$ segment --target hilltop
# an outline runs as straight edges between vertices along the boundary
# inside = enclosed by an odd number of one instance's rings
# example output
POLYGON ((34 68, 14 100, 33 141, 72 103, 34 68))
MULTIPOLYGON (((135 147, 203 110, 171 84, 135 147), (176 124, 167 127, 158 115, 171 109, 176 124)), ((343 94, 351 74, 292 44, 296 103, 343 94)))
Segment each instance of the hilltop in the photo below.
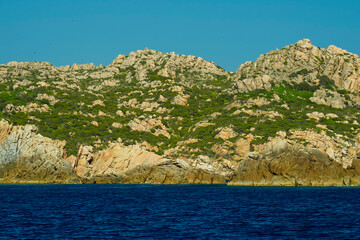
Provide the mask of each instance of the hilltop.
MULTIPOLYGON (((319 176, 313 174, 311 182, 305 181, 301 185, 343 183, 355 183, 356 164, 360 150, 359 116, 360 60, 358 56, 331 45, 326 49, 313 46, 309 40, 305 39, 296 43, 260 56, 256 61, 243 63, 235 73, 228 72, 213 63, 198 57, 164 53, 147 49, 132 52, 128 56, 120 55, 108 66, 88 64, 57 67, 45 62, 12 62, 0 66, 0 117, 8 121, 2 123, 3 143, 12 134, 18 136, 20 131, 10 125, 34 125, 35 130, 29 131, 38 136, 43 136, 50 141, 61 141, 62 155, 50 157, 56 162, 65 161, 83 181, 113 181, 135 183, 223 183, 229 180, 239 184, 246 182, 263 185, 299 184, 306 174, 299 174, 299 179, 294 181, 298 172, 284 168, 280 173, 269 167, 275 160, 290 153, 298 153, 299 157, 292 160, 291 167, 300 158, 304 161, 318 161, 314 166, 310 164, 308 168, 314 167, 327 176, 332 171, 336 172, 334 179, 318 181, 319 176), (270 162, 259 179, 250 173, 255 161, 270 162), (272 175, 283 176, 270 181, 272 175)), ((23 155, 21 151, 11 158, 16 159, 23 155)), ((68 168, 65 176, 73 176, 68 168)))

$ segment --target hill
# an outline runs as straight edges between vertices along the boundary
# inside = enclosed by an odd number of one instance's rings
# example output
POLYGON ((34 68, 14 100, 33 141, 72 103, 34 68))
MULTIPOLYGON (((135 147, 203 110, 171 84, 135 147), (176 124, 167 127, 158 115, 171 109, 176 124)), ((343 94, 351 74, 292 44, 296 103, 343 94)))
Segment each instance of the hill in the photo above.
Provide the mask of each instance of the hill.
POLYGON ((45 62, 20 63, 12 62, 0 66, 0 117, 14 125, 35 125, 39 134, 54 140, 66 141, 66 154, 62 158, 69 162, 80 177, 88 180, 97 177, 103 179, 120 178, 129 182, 146 182, 156 169, 162 177, 170 172, 175 176, 183 177, 158 180, 153 182, 184 183, 194 181, 212 183, 215 175, 220 183, 237 175, 247 160, 271 152, 271 144, 284 141, 298 149, 317 149, 323 152, 328 159, 344 168, 352 168, 360 153, 359 106, 360 60, 358 56, 333 46, 324 49, 312 45, 310 40, 304 39, 296 43, 260 56, 256 62, 247 62, 241 65, 236 73, 228 72, 213 63, 198 57, 159 52, 147 49, 133 52, 126 56, 120 55, 108 66, 88 64, 57 67, 45 62), (124 167, 124 161, 133 162, 133 167, 124 167))

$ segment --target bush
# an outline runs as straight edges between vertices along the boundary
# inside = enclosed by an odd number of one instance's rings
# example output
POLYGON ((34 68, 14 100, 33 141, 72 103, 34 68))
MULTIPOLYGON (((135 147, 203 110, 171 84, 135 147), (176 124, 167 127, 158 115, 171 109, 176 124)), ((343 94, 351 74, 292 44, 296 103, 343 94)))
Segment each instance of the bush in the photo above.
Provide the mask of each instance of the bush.
POLYGON ((334 81, 330 79, 326 76, 324 75, 320 75, 322 76, 318 76, 319 81, 319 85, 322 86, 327 89, 334 90, 335 86, 335 85, 334 81))
POLYGON ((296 72, 289 75, 290 78, 294 78, 298 76, 299 75, 305 76, 306 75, 312 72, 312 71, 307 70, 309 69, 301 69, 301 70, 296 72))

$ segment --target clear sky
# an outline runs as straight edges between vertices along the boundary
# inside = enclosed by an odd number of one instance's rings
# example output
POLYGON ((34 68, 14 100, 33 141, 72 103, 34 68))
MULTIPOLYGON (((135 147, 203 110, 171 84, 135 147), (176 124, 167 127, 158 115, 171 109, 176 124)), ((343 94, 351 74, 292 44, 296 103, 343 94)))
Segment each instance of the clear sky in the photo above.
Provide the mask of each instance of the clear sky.
POLYGON ((107 65, 119 54, 126 54, 147 47, 163 52, 174 51, 179 54, 199 56, 230 71, 236 71, 239 65, 247 61, 255 61, 260 54, 294 43, 302 38, 309 38, 315 46, 326 47, 331 44, 360 55, 360 1, 320 0, 300 0, 296 1, 264 0, 252 1, 230 0, 190 0, 186 1, 134 0, 125 1, 119 0, 46 0, 0 0, 0 65, 12 61, 47 61, 58 66, 76 63, 80 64, 92 62, 97 65, 102 64, 107 65))

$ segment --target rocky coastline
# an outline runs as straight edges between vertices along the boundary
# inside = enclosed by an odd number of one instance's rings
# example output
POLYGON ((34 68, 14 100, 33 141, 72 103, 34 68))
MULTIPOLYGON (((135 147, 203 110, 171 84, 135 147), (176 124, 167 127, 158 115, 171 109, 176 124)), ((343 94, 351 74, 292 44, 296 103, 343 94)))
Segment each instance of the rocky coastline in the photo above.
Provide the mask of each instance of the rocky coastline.
POLYGON ((0 160, 0 183, 49 183, 70 184, 93 183, 146 184, 225 184, 233 186, 360 186, 360 134, 359 129, 360 113, 360 60, 358 56, 336 47, 320 48, 312 45, 307 38, 296 43, 260 56, 256 62, 246 62, 239 67, 236 73, 226 71, 213 63, 197 57, 158 52, 146 49, 119 56, 108 66, 95 66, 91 64, 56 67, 48 63, 21 63, 13 62, 0 66, 0 160))
POLYGON ((0 183, 40 184, 44 183, 67 184, 94 183, 145 184, 226 184, 234 186, 360 186, 360 160, 356 159, 345 168, 341 164, 330 158, 328 154, 318 149, 305 147, 294 142, 278 139, 267 143, 262 152, 248 152, 242 161, 236 162, 227 161, 219 162, 204 156, 200 156, 196 159, 169 159, 149 151, 137 145, 127 146, 120 144, 114 144, 107 149, 94 153, 90 146, 81 146, 77 156, 67 156, 64 142, 49 139, 38 134, 34 125, 14 126, 3 120, 0 123, 0 160, 0 183))

